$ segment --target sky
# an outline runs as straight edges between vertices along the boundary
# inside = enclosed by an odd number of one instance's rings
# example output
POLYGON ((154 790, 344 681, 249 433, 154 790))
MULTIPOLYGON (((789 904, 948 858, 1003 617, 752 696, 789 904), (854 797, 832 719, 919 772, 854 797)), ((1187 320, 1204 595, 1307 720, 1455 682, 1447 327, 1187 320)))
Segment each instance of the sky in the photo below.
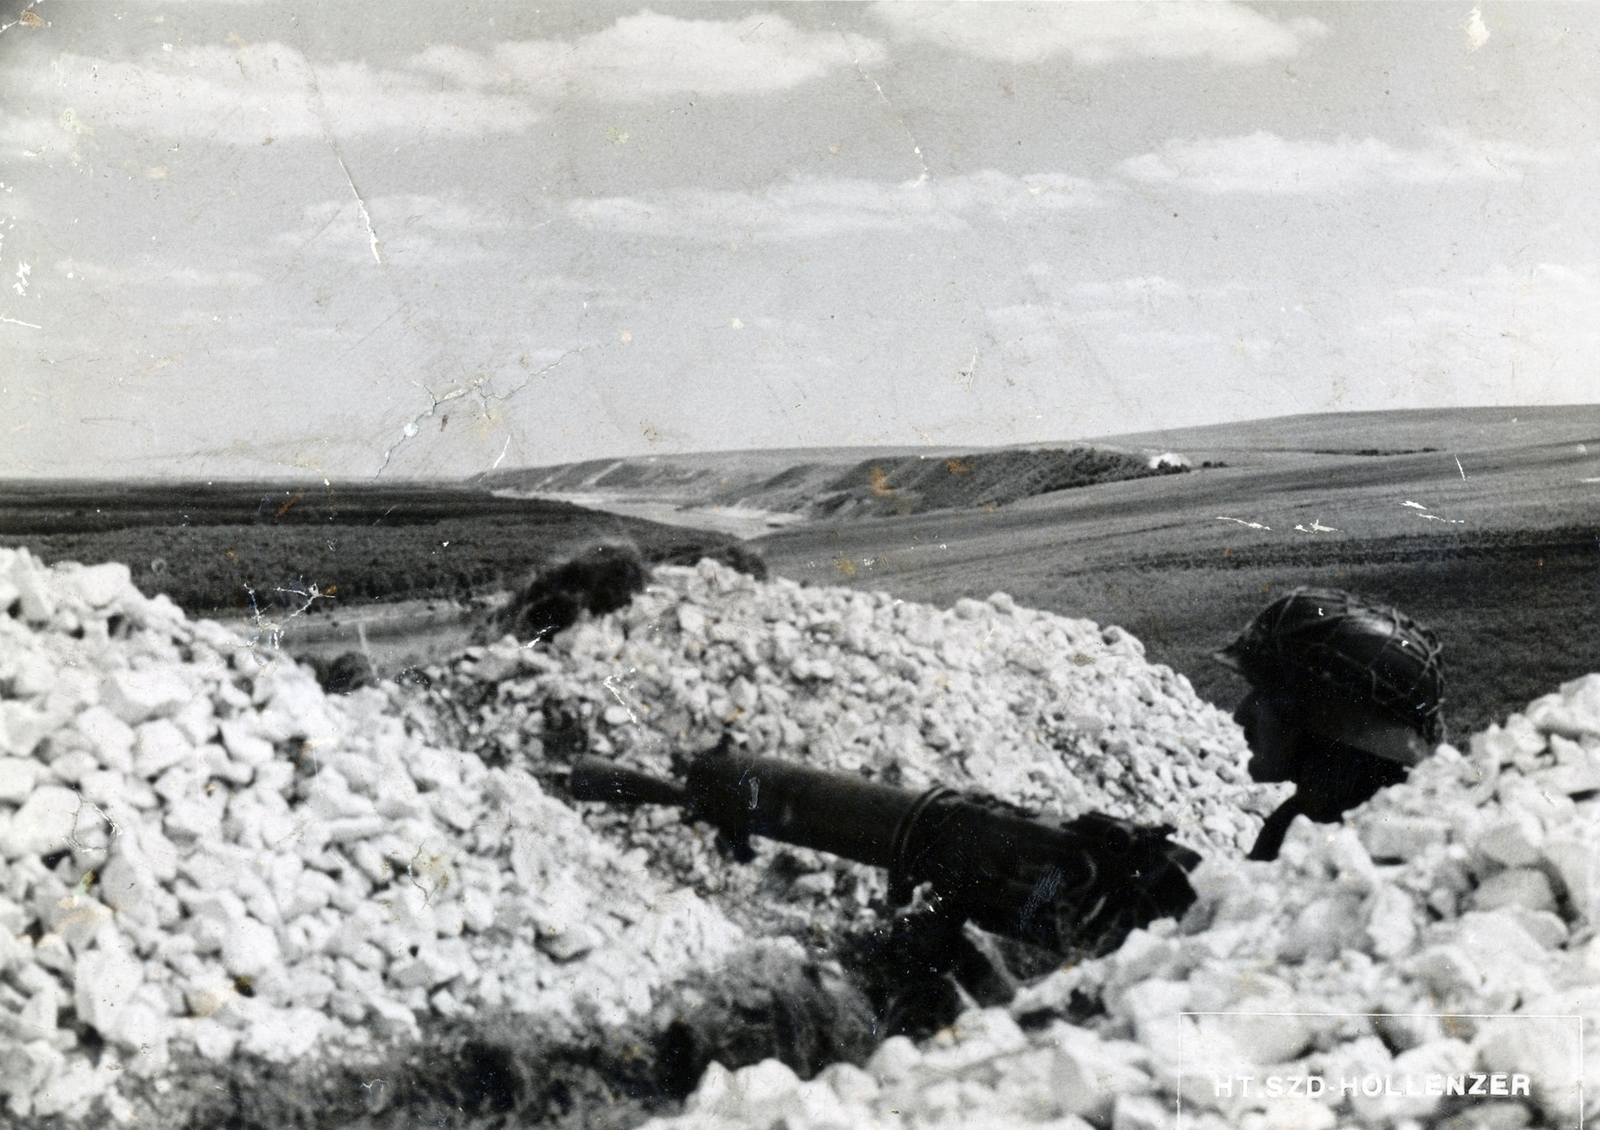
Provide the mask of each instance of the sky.
POLYGON ((710 3, 139 3, 0 0, 0 463, 8 476, 441 478, 595 458, 768 447, 1033 444, 1286 414, 1418 407, 1593 403, 1600 388, 1600 138, 1600 4, 710 3))

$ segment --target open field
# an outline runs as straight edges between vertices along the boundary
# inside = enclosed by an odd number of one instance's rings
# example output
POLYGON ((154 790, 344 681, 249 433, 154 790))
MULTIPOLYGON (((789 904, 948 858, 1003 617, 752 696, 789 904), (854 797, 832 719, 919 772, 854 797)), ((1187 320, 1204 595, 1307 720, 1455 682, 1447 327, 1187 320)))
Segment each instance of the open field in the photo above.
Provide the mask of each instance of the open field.
POLYGON ((278 630, 284 647, 314 651, 371 649, 388 658, 429 654, 465 644, 462 602, 510 586, 539 566, 598 540, 631 540, 650 561, 727 543, 726 535, 647 522, 550 501, 506 499, 463 486, 425 484, 371 485, 334 484, 302 489, 249 483, 133 484, 85 483, 9 483, 0 489, 0 545, 25 546, 46 560, 123 561, 146 593, 165 593, 187 611, 250 624, 263 633, 278 630), (408 601, 401 610, 370 607, 408 601))
MULTIPOLYGON (((0 490, 0 544, 26 545, 49 560, 125 561, 144 590, 166 592, 187 610, 271 622, 304 605, 312 585, 331 595, 295 621, 287 645, 323 653, 362 647, 392 665, 458 647, 466 640, 461 601, 503 589, 537 565, 598 538, 631 538, 651 560, 725 543, 734 532, 761 530, 767 511, 707 505, 766 485, 767 501, 799 507, 806 488, 873 465, 912 468, 879 478, 872 506, 844 508, 831 518, 795 521, 754 541, 775 573, 819 583, 852 585, 939 604, 1003 589, 1025 604, 1126 627, 1210 700, 1231 705, 1242 685, 1208 658, 1271 595, 1298 584, 1337 584, 1400 605, 1435 627, 1445 642, 1453 680, 1447 719, 1457 731, 1478 727, 1558 682, 1600 666, 1600 407, 1418 411, 1298 417, 1094 440, 1095 449, 1139 456, 1172 449, 1189 457, 1195 471, 1106 482, 1003 502, 894 515, 900 491, 972 503, 972 475, 949 465, 952 453, 899 448, 719 453, 610 461, 510 473, 489 484, 325 485, 300 489, 254 484, 17 483, 0 490), (598 492, 593 504, 629 510, 632 516, 500 493, 505 485, 598 492)), ((1013 479, 1021 449, 991 453, 1013 479)))
POLYGON ((1041 496, 1006 507, 849 522, 817 522, 768 535, 757 542, 775 573, 892 592, 895 596, 941 604, 1002 589, 1025 604, 1123 626, 1144 640, 1151 657, 1187 675, 1203 695, 1223 705, 1236 700, 1243 683, 1208 659, 1272 595, 1298 584, 1338 585, 1394 602, 1436 628, 1446 644, 1452 690, 1446 717, 1456 731, 1480 726, 1562 680, 1600 668, 1600 480, 1600 408, 1392 413, 1255 422, 1146 437, 1117 437, 1118 443, 1164 446, 1227 466, 1041 496), (1381 456, 1333 453, 1376 449, 1408 453, 1381 456))

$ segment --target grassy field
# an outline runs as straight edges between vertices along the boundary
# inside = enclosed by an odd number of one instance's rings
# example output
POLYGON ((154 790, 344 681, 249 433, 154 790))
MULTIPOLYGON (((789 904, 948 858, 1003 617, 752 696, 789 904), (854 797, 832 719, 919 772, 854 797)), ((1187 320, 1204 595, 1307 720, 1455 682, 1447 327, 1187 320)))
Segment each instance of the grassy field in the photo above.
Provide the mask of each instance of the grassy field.
POLYGON ((338 607, 430 597, 460 599, 506 586, 544 563, 601 539, 631 540, 651 560, 727 543, 725 536, 600 513, 556 502, 499 498, 479 489, 424 484, 377 486, 340 484, 301 489, 242 483, 200 484, 10 483, 0 488, 0 545, 23 545, 46 560, 120 561, 130 565, 135 583, 147 593, 164 592, 189 612, 250 614, 253 600, 261 610, 299 608, 312 590, 325 592, 338 607))
MULTIPOLYGON (((852 468, 911 466, 900 478, 884 475, 885 504, 786 527, 752 542, 776 573, 816 583, 847 584, 943 605, 1002 589, 1028 605, 1123 626, 1144 640, 1150 657, 1183 673, 1211 700, 1231 707, 1243 684, 1209 659, 1273 595, 1299 584, 1336 585, 1397 604, 1435 628, 1445 642, 1451 683, 1446 719, 1456 733, 1475 729, 1572 677, 1600 669, 1600 407, 1575 407, 1350 414, 1289 418, 1093 441, 1096 449, 1140 455, 1173 449, 1190 457, 1192 473, 1124 479, 975 507, 974 475, 950 466, 951 453, 900 449, 722 453, 611 461, 514 473, 495 482, 589 490, 602 478, 618 498, 705 501, 741 484, 825 485, 852 468), (898 517, 891 500, 908 486, 943 506, 898 517)), ((265 611, 299 606, 312 585, 333 595, 325 614, 366 604, 464 597, 499 588, 597 538, 631 538, 651 560, 727 543, 728 536, 541 500, 500 497, 475 484, 322 485, 297 490, 261 484, 165 485, 14 483, 0 489, 0 544, 25 544, 48 560, 125 561, 144 590, 166 592, 190 611, 251 614, 250 592, 265 611)), ((369 634, 385 633, 403 654, 408 611, 398 607, 369 634)), ((1011 478, 1028 453, 1008 448, 990 461, 1011 478)), ((458 624, 421 624, 445 645, 461 637, 458 624)), ((349 648, 348 623, 320 642, 324 648, 349 648)))
POLYGON ((941 605, 1002 589, 1028 605, 1126 627, 1145 642, 1150 657, 1187 675, 1201 695, 1231 708, 1244 688, 1237 677, 1208 658, 1275 594, 1299 584, 1335 585, 1399 605, 1433 627, 1445 644, 1451 684, 1446 720, 1456 734, 1476 729, 1575 676, 1600 669, 1600 431, 1600 408, 1369 414, 1270 421, 1115 439, 1117 443, 1166 447, 1227 466, 1053 494, 998 508, 846 522, 816 522, 774 533, 755 542, 778 574, 872 589, 941 605))

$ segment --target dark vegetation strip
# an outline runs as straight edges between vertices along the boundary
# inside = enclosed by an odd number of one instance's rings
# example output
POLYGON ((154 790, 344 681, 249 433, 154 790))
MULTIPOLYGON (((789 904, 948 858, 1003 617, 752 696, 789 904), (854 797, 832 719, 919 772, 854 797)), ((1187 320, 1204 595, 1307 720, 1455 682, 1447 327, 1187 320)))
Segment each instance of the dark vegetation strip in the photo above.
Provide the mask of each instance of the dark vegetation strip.
MULTIPOLYGON (((1044 494, 1129 479, 1181 472, 1186 469, 1176 465, 1150 466, 1145 459, 1125 453, 1087 448, 985 452, 945 458, 914 457, 864 460, 821 487, 821 494, 806 508, 813 518, 847 514, 853 517, 903 515, 939 510, 1001 505, 1044 494)), ((776 486, 779 475, 764 486, 776 486)))
POLYGON ((518 583, 539 566, 600 541, 630 542, 648 562, 697 560, 734 542, 727 536, 595 512, 555 502, 498 499, 484 492, 422 488, 250 489, 230 485, 225 488, 113 488, 0 496, 0 545, 25 546, 46 561, 125 562, 142 592, 165 593, 188 612, 264 612, 302 607, 314 589, 343 605, 422 598, 464 599, 518 583))

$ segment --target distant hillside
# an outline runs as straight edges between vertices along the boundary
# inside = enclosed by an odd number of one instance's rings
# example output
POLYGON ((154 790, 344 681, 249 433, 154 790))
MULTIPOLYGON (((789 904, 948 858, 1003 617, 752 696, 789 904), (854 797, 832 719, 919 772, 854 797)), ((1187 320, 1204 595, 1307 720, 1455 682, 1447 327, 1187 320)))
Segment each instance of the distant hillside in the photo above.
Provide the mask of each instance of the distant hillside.
MULTIPOLYGON (((1072 447, 1064 450, 1008 450, 974 453, 940 459, 921 456, 897 460, 865 460, 837 478, 804 509, 808 517, 885 516, 974 507, 993 507, 1057 491, 1165 473, 1184 468, 1152 469, 1147 459, 1121 452, 1072 447)), ((781 474, 765 486, 777 487, 781 474)))
POLYGON ((1080 446, 1058 449, 957 450, 935 453, 901 449, 731 453, 718 457, 700 455, 595 461, 481 476, 474 482, 499 492, 567 498, 641 502, 795 515, 811 519, 903 515, 947 509, 1000 506, 1051 492, 1183 470, 1179 467, 1152 468, 1147 456, 1116 450, 1080 446))
POLYGON ((624 497, 685 506, 732 506, 759 491, 784 501, 800 499, 800 503, 763 507, 788 512, 796 510, 847 469, 865 459, 903 459, 931 453, 928 448, 876 447, 759 450, 597 459, 575 463, 491 472, 477 475, 469 482, 495 491, 531 495, 573 496, 590 495, 624 497))

